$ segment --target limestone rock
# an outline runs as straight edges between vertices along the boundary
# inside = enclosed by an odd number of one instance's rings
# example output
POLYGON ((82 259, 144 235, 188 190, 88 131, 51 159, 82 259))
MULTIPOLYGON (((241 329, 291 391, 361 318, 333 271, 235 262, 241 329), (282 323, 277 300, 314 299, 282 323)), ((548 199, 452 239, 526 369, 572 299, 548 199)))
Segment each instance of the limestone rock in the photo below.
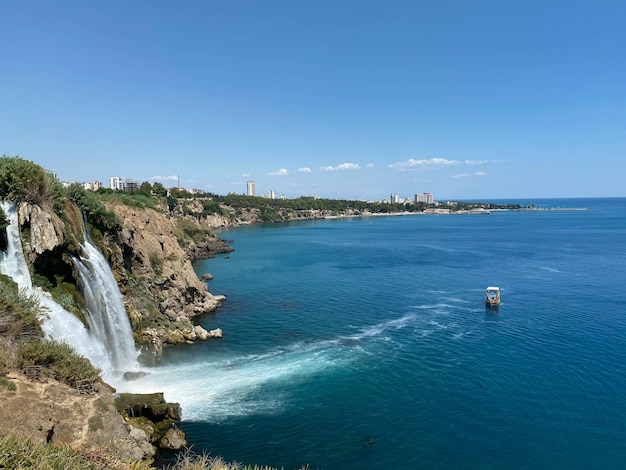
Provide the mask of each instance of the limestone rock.
POLYGON ((64 243, 64 224, 54 212, 50 211, 45 211, 37 205, 22 202, 19 206, 19 219, 21 224, 29 226, 30 238, 27 242, 30 247, 31 251, 37 254, 41 254, 45 251, 52 251, 58 246, 64 243))
MULTIPOLYGON (((150 444, 149 439, 146 433, 143 429, 136 428, 132 426, 129 426, 130 431, 129 436, 136 445, 139 450, 147 457, 152 457, 156 454, 156 450, 154 446, 150 444)), ((133 460, 138 460, 142 457, 136 457, 141 454, 137 454, 132 457, 133 460)))
POLYGON ((209 332, 209 337, 218 338, 222 338, 223 336, 223 332, 221 328, 217 328, 210 331, 209 332))
POLYGON ((159 446, 162 449, 173 451, 177 451, 182 449, 186 447, 187 443, 186 438, 184 432, 177 428, 173 427, 173 428, 168 429, 160 441, 159 446))
POLYGON ((43 382, 31 381, 19 372, 13 371, 5 377, 15 385, 15 391, 11 391, 8 387, 0 387, 0 403, 2 403, 2 417, 0 421, 0 435, 15 434, 30 438, 34 442, 56 445, 68 445, 75 449, 85 452, 105 449, 108 454, 116 457, 122 461, 137 460, 154 455, 154 451, 145 436, 135 435, 131 437, 129 428, 115 408, 112 391, 106 384, 98 383, 95 394, 78 394, 77 390, 52 379, 43 382))
POLYGON ((205 341, 209 338, 209 332, 201 326, 197 324, 194 328, 195 333, 198 340, 205 341))

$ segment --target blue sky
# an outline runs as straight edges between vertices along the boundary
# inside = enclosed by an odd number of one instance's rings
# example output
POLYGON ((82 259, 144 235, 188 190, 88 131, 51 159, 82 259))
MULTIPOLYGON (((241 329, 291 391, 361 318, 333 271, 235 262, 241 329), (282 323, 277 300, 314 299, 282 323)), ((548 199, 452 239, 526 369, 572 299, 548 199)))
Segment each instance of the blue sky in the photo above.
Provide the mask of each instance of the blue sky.
POLYGON ((396 192, 401 198, 427 191, 439 199, 626 196, 626 1, 479 0, 407 1, 335 0, 62 1, 1 0, 0 5, 0 153, 25 157, 57 172, 62 180, 90 181, 119 176, 174 186, 178 174, 182 186, 221 193, 245 193, 245 181, 255 180, 258 194, 273 190, 288 197, 307 195, 338 198, 383 199, 396 192))

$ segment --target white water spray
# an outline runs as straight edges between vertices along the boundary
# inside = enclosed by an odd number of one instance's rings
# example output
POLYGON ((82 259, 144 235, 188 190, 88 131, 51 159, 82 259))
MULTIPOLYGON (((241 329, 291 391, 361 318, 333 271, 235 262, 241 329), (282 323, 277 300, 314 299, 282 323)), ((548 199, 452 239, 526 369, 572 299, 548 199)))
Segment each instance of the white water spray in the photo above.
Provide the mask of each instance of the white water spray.
POLYGON ((81 246, 83 254, 80 259, 74 258, 75 265, 78 271, 82 289, 85 297, 88 323, 92 331, 103 342, 111 356, 114 369, 117 373, 122 373, 136 367, 137 355, 131 325, 123 303, 123 299, 109 265, 102 254, 86 237, 85 244, 81 246))
POLYGON ((41 316, 42 328, 46 336, 57 341, 65 342, 74 348, 77 353, 89 359, 92 364, 102 370, 104 380, 117 387, 120 377, 115 372, 117 368, 116 360, 96 331, 92 332, 88 331, 79 319, 58 304, 39 288, 33 287, 27 263, 24 256, 19 231, 19 224, 16 204, 11 204, 4 201, 0 201, 1 206, 11 223, 7 228, 8 247, 6 253, 0 251, 0 272, 10 277, 18 284, 19 288, 25 290, 28 295, 35 295, 46 312, 41 316))

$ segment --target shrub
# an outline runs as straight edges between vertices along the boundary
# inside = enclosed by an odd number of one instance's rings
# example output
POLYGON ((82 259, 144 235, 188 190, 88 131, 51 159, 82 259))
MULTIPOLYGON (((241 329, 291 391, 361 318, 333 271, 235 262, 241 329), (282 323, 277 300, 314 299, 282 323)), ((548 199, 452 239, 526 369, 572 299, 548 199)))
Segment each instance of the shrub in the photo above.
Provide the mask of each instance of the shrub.
POLYGON ((66 196, 79 207, 82 211, 86 213, 91 222, 98 227, 106 230, 110 230, 121 226, 122 222, 114 212, 107 210, 102 200, 103 196, 99 193, 95 193, 91 191, 87 191, 81 186, 77 184, 71 184, 65 191, 66 196))
POLYGON ((22 368, 34 365, 42 366, 46 374, 55 378, 59 381, 67 384, 73 387, 81 380, 97 380, 100 376, 101 371, 93 366, 89 360, 77 354, 67 343, 50 340, 39 339, 33 341, 23 342, 19 343, 17 354, 17 367, 22 368))
POLYGON ((20 290, 15 282, 9 277, 4 275, 0 275, 0 337, 4 337, 7 341, 12 342, 23 336, 41 336, 42 333, 38 317, 42 310, 39 300, 35 296, 28 295, 25 290, 20 290))
POLYGON ((152 252, 150 253, 149 254, 149 260, 151 264, 151 266, 154 272, 159 275, 162 274, 163 266, 164 262, 162 257, 157 253, 156 252, 152 252))
POLYGON ((6 200, 17 201, 26 201, 44 207, 54 208, 56 200, 60 197, 60 184, 48 173, 40 166, 34 163, 19 157, 9 157, 5 155, 0 160, 0 197, 6 200))

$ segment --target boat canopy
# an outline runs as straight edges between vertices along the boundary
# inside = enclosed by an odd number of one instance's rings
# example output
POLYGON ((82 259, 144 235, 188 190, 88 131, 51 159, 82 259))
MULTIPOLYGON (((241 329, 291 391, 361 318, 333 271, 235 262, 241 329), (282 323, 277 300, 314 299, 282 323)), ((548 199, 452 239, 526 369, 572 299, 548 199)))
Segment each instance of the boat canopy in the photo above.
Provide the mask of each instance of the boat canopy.
POLYGON ((498 287, 487 287, 487 291, 498 291, 501 289, 498 287))

